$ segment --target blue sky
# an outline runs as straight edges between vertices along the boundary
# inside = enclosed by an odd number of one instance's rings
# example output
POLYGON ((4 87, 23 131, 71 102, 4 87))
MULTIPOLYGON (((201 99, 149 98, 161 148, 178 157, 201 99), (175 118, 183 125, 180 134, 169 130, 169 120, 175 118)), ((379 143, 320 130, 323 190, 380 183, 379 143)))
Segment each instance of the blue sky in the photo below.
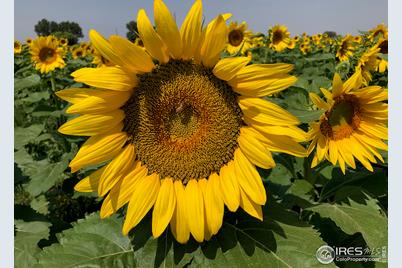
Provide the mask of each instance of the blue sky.
MULTIPOLYGON (((388 5, 387 0, 283 0, 279 1, 265 0, 203 0, 204 14, 207 22, 220 13, 232 12, 234 21, 245 20, 253 31, 265 32, 270 27, 276 24, 285 24, 293 36, 305 32, 311 34, 331 30, 341 34, 351 33, 355 34, 360 30, 367 30, 383 22, 387 24, 388 14, 388 5)), ((118 0, 114 1, 110 0, 15 0, 15 17, 14 35, 18 39, 24 39, 29 36, 34 37, 34 26, 40 19, 45 18, 59 22, 66 20, 78 22, 82 27, 84 35, 87 35, 89 29, 94 28, 104 35, 108 36, 112 34, 126 35, 125 25, 128 21, 136 19, 138 9, 145 8, 149 16, 153 19, 153 1, 118 0)), ((164 1, 175 16, 180 26, 193 1, 166 0, 164 1)))

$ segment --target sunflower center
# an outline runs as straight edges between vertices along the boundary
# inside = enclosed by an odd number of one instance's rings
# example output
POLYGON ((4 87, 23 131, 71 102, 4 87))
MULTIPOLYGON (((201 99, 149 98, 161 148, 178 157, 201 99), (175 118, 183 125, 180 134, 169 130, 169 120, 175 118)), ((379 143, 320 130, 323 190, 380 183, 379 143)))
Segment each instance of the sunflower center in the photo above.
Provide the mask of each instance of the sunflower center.
POLYGON ((242 43, 244 36, 242 31, 240 30, 236 30, 236 29, 229 32, 228 38, 230 45, 235 46, 235 47, 240 45, 242 43))
POLYGON ((384 41, 383 40, 379 46, 380 50, 380 53, 384 54, 388 54, 388 42, 389 41, 385 40, 384 41))
POLYGON ((39 53, 39 59, 43 62, 48 62, 52 61, 53 57, 54 57, 55 53, 54 49, 47 47, 45 47, 41 49, 39 53))
POLYGON ((146 73, 139 76, 139 83, 130 99, 123 108, 125 112, 124 129, 130 136, 136 150, 136 157, 148 167, 149 173, 157 172, 161 178, 169 177, 186 183, 191 179, 207 178, 212 172, 218 172, 223 165, 233 159, 233 154, 238 145, 237 140, 242 122, 242 114, 237 102, 237 97, 228 84, 214 76, 211 70, 190 61, 182 61, 176 60, 157 67, 150 73, 146 73))
POLYGON ((19 43, 15 42, 14 43, 14 48, 19 48, 20 47, 19 43))
POLYGON ((283 35, 281 31, 274 31, 273 34, 273 43, 276 44, 280 43, 283 39, 283 35))
POLYGON ((359 127, 361 119, 360 118, 360 108, 358 100, 355 96, 351 95, 344 95, 337 98, 334 105, 331 110, 326 113, 327 118, 322 121, 320 127, 322 133, 326 136, 334 140, 337 140, 349 137, 353 132, 355 130, 359 127))

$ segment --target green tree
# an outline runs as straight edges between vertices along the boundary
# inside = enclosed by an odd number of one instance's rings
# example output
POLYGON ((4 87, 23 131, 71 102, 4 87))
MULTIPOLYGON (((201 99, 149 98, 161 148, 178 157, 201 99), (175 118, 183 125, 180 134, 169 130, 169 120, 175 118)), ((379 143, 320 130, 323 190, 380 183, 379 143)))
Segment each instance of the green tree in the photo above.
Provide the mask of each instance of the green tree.
POLYGON ((79 24, 75 22, 65 21, 58 23, 54 21, 49 21, 45 19, 41 19, 34 27, 35 31, 39 36, 46 36, 52 34, 60 38, 64 38, 68 39, 69 44, 72 45, 77 43, 79 39, 83 37, 82 29, 79 24))
POLYGON ((135 40, 138 36, 137 22, 135 21, 131 21, 126 24, 126 29, 127 27, 128 31, 126 34, 126 36, 130 41, 134 42, 135 40))

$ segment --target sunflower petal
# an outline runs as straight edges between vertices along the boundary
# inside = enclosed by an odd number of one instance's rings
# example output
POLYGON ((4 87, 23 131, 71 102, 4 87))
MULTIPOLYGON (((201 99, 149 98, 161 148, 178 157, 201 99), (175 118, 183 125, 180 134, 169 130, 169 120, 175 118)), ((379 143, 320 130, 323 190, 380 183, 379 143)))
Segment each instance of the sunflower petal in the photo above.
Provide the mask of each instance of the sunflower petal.
POLYGON ((232 161, 227 164, 227 166, 223 166, 220 171, 220 188, 222 193, 222 197, 225 203, 229 210, 233 212, 237 210, 239 206, 240 198, 240 191, 234 168, 234 162, 232 161))
POLYGON ((137 85, 138 81, 135 76, 131 76, 118 67, 104 67, 100 68, 82 68, 76 71, 71 74, 76 82, 81 82, 91 86, 113 90, 120 91, 128 91, 133 89, 137 85))
POLYGON ((243 209, 246 212, 250 215, 262 221, 263 219, 262 206, 252 201, 252 199, 242 190, 240 190, 240 205, 243 209))
POLYGON ((198 183, 195 179, 191 179, 187 184, 185 191, 185 202, 187 217, 188 226, 191 233, 197 242, 202 242, 204 239, 204 206, 203 195, 198 183))
POLYGON ((174 236, 179 243, 186 243, 189 239, 190 234, 190 230, 187 221, 186 205, 185 190, 180 180, 176 180, 174 183, 174 186, 176 198, 176 206, 170 224, 171 230, 174 236))
POLYGON ((240 149, 236 149, 234 156, 234 163, 236 175, 237 180, 240 186, 255 203, 263 205, 266 201, 266 193, 260 176, 253 164, 250 162, 240 149))
POLYGON ((83 179, 75 185, 74 190, 80 192, 95 192, 97 191, 100 179, 101 176, 106 167, 107 166, 104 166, 83 179))
POLYGON ((330 109, 330 105, 322 100, 318 95, 312 92, 310 92, 309 95, 310 98, 315 105, 319 108, 324 110, 328 110, 330 109))
POLYGON ((102 134, 109 131, 114 130, 120 131, 122 127, 122 123, 121 123, 125 116, 123 110, 116 110, 111 112, 102 114, 94 114, 96 115, 89 114, 77 117, 67 122, 61 126, 58 130, 60 133, 68 135, 85 136, 92 136, 102 134))
POLYGON ((148 72, 152 71, 155 66, 153 62, 151 57, 141 48, 128 40, 119 36, 112 36, 108 39, 110 39, 110 43, 114 50, 119 56, 123 65, 130 69, 132 73, 144 72, 148 72))
POLYGON ((134 165, 135 159, 134 147, 132 144, 128 144, 120 153, 120 154, 111 161, 107 166, 101 177, 98 189, 98 193, 100 196, 104 196, 117 182, 127 174, 130 168, 134 165))
POLYGON ((196 49, 198 48, 202 39, 202 0, 196 0, 187 15, 181 27, 180 31, 182 42, 182 46, 183 54, 182 58, 185 60, 191 59, 195 54, 196 49))
POLYGON ((155 174, 139 179, 133 192, 129 203, 126 216, 124 222, 122 231, 124 235, 127 235, 130 230, 136 226, 152 207, 156 201, 160 187, 160 183, 159 176, 155 174))
POLYGON ((140 9, 137 16, 137 25, 139 34, 142 41, 147 51, 156 59, 162 64, 169 62, 169 53, 168 49, 166 45, 161 38, 156 32, 153 27, 144 9, 140 9))
POLYGON ((174 188, 173 181, 171 178, 166 178, 162 180, 160 190, 153 210, 152 219, 152 229, 153 237, 159 237, 167 227, 173 215, 176 205, 176 196, 174 188))
POLYGON ((226 58, 222 59, 217 63, 213 69, 213 71, 214 75, 221 79, 221 80, 228 81, 232 79, 236 74, 238 72, 250 62, 250 58, 248 57, 234 57, 230 58, 226 58))
POLYGON ((212 235, 216 234, 222 225, 224 209, 224 203, 221 195, 220 194, 220 186, 219 177, 216 173, 212 173, 209 177, 204 197, 205 197, 205 203, 206 221, 208 228, 212 235))
POLYGON ((220 15, 208 25, 206 29, 205 35, 201 49, 201 57, 203 65, 207 67, 212 67, 219 61, 220 54, 226 45, 227 31, 227 27, 225 21, 221 15, 220 15))
POLYGON ((343 92, 343 84, 340 75, 337 73, 335 73, 333 78, 332 89, 333 98, 335 98, 342 94, 343 92))
POLYGON ((180 33, 174 18, 164 3, 160 0, 154 0, 154 14, 156 27, 158 33, 167 46, 174 59, 180 59, 182 55, 182 45, 180 33))

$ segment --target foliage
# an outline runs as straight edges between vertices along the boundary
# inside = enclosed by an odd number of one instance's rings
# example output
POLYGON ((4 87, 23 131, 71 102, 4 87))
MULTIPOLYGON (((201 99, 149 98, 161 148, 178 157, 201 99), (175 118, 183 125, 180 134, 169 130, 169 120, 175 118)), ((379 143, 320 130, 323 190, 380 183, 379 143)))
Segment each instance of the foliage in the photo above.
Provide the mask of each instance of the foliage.
POLYGON ((138 36, 137 22, 135 21, 131 21, 126 24, 127 31, 128 30, 126 34, 127 39, 133 42, 135 41, 135 40, 138 36))
POLYGON ((83 37, 82 29, 79 24, 75 22, 65 21, 58 23, 54 21, 49 21, 45 19, 41 19, 34 27, 35 32, 40 36, 46 36, 52 34, 60 38, 67 38, 70 45, 77 44, 78 40, 83 37))

